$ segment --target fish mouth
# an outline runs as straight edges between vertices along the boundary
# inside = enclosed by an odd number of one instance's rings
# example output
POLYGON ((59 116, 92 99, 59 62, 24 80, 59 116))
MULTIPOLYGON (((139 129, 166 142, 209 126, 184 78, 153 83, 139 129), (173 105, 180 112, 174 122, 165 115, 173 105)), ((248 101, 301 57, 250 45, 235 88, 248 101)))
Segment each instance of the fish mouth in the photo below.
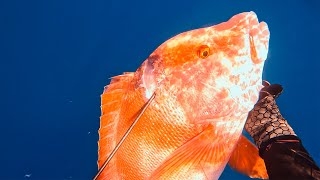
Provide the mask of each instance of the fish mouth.
POLYGON ((270 33, 268 27, 268 26, 265 22, 261 22, 259 23, 257 16, 254 12, 247 12, 249 13, 244 13, 244 16, 247 27, 249 31, 250 52, 253 63, 257 64, 262 62, 266 60, 267 58, 269 43, 270 33))

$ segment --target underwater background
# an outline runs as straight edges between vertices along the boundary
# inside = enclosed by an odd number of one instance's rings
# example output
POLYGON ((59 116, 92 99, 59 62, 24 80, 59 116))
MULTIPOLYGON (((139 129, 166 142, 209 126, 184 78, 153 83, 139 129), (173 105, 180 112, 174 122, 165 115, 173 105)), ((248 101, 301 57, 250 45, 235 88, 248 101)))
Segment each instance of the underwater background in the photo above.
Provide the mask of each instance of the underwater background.
MULTIPOLYGON (((38 0, 26 1, 11 0, 0 2, 0 96, 0 137, 1 141, 0 152, 0 179, 40 179, 91 179, 97 171, 97 146, 100 110, 100 95, 112 76, 128 71, 135 71, 154 49, 169 38, 179 33, 197 28, 213 25, 226 21, 235 14, 246 11, 254 11, 260 20, 268 23, 271 35, 268 58, 265 65, 263 77, 272 83, 283 84, 284 92, 277 101, 283 115, 289 122, 319 166, 320 160, 320 94, 320 60, 319 56, 320 50, 320 2, 316 0, 255 1, 251 0, 209 1, 175 1, 171 0, 153 1, 143 0, 139 1, 81 0, 53 0, 42 1, 38 0)), ((227 167, 219 179, 251 179, 234 171, 227 167)))

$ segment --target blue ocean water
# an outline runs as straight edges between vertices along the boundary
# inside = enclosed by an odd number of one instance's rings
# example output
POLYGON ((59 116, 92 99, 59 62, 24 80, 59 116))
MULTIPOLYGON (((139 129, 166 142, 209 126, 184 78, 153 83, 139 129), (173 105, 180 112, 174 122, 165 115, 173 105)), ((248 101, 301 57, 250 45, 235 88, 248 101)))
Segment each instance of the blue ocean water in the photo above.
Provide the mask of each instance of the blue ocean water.
MULTIPOLYGON (((0 2, 0 42, 1 116, 0 135, 1 139, 0 158, 0 179, 91 179, 97 170, 97 146, 100 110, 100 95, 111 77, 126 71, 135 71, 156 47, 169 38, 184 31, 215 24, 228 20, 233 15, 246 11, 255 11, 259 19, 268 23, 271 34, 269 55, 265 65, 264 78, 273 83, 281 83, 284 87, 284 92, 278 100, 282 113, 289 122, 315 160, 320 164, 320 149, 319 136, 320 126, 319 107, 320 97, 319 72, 320 68, 319 55, 320 4, 316 0, 252 1, 178 1, 165 0, 159 1, 121 1, 85 0, 25 1, 12 0, 0 2)), ((250 179, 227 167, 220 179, 250 179)))

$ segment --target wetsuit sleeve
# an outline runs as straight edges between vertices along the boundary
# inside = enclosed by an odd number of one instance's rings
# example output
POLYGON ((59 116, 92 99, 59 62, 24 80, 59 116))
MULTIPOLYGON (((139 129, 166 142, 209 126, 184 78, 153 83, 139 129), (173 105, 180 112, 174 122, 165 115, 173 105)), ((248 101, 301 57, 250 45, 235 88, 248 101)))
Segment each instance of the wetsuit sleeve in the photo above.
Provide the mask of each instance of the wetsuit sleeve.
MULTIPOLYGON (((249 114, 245 127, 246 131, 252 136, 259 149, 260 156, 264 159, 268 174, 271 180, 296 179, 320 179, 320 171, 314 160, 310 156, 306 149, 303 146, 301 141, 294 132, 286 120, 283 118, 277 105, 275 99, 282 91, 282 86, 280 91, 271 91, 275 89, 271 84, 270 87, 263 88, 263 93, 260 93, 260 99, 249 114)), ((276 88, 280 88, 278 84, 276 88)))

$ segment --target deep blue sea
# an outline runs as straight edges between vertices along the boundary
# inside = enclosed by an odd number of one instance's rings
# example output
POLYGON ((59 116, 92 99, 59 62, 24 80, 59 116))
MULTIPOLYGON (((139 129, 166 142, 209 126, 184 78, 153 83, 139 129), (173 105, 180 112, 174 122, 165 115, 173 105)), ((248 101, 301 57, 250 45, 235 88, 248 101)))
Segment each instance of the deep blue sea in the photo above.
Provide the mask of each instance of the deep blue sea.
MULTIPOLYGON (((278 101, 282 114, 289 122, 315 160, 320 164, 320 94, 320 55, 320 10, 320 2, 316 0, 297 0, 269 1, 237 0, 217 1, 213 0, 185 1, 166 0, 158 1, 143 0, 139 1, 81 0, 51 0, 43 1, 37 0, 25 1, 12 0, 0 2, 0 92, 1 96, 0 105, 0 144, 0 180, 21 180, 72 179, 79 180, 92 178, 97 170, 97 146, 100 110, 100 95, 111 77, 126 71, 135 71, 156 47, 171 37, 182 32, 226 21, 235 14, 246 11, 255 11, 260 21, 268 22, 271 34, 269 54, 265 66, 263 77, 273 83, 281 83, 285 89, 278 101)), ((221 177, 222 180, 233 179, 250 179, 227 167, 221 177)))

